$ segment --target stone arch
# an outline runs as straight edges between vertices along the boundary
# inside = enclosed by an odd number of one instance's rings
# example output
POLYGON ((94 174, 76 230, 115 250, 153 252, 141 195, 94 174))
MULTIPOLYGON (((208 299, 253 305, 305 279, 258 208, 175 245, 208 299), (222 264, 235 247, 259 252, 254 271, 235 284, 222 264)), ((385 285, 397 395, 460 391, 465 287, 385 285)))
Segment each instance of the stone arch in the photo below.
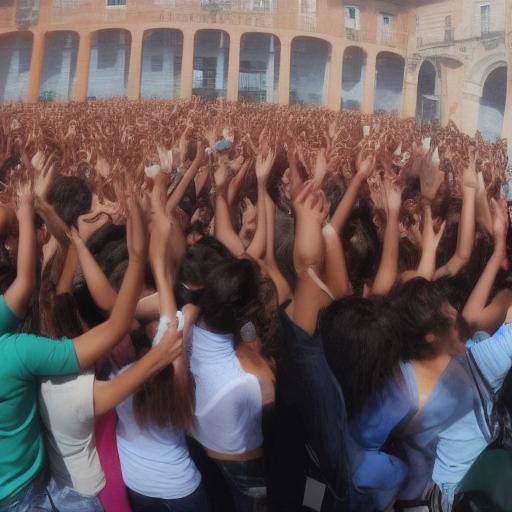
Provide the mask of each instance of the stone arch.
POLYGON ((401 108, 405 67, 405 60, 403 56, 397 53, 385 51, 378 53, 376 60, 376 72, 375 95, 374 111, 399 112, 401 108))
POLYGON ((301 103, 321 105, 325 104, 327 97, 327 91, 331 50, 332 46, 330 42, 322 38, 306 36, 296 36, 291 43, 290 97, 290 103, 301 103))
POLYGON ((416 113, 417 119, 420 123, 434 121, 440 119, 441 112, 440 75, 439 67, 429 59, 425 59, 420 65, 418 75, 416 113))
POLYGON ((361 110, 363 100, 364 88, 364 80, 366 65, 366 59, 367 55, 365 50, 361 47, 352 45, 345 48, 343 55, 342 88, 342 98, 343 108, 351 110, 361 110))
POLYGON ((281 44, 279 39, 274 33, 260 32, 246 32, 241 35, 240 46, 239 87, 238 94, 238 98, 246 100, 259 102, 264 101, 273 103, 277 101, 281 44))
POLYGON ((141 93, 141 98, 175 98, 179 96, 181 84, 181 64, 183 48, 183 33, 180 29, 164 28, 155 28, 144 31, 142 40, 141 93))
POLYGON ((209 98, 225 98, 227 94, 228 66, 229 62, 230 34, 222 29, 199 29, 194 36, 194 61, 193 94, 196 95, 209 98))

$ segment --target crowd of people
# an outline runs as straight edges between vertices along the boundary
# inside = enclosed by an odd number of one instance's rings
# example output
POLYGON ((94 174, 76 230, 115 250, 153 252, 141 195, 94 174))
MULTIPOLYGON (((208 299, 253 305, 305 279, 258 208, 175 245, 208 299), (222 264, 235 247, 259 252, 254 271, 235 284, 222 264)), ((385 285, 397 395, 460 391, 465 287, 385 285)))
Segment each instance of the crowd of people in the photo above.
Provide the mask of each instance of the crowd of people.
POLYGON ((462 134, 454 124, 416 126, 414 119, 300 107, 193 100, 131 102, 124 100, 61 104, 9 104, 0 109, 0 511, 159 512, 433 511, 512 510, 512 435, 509 407, 512 379, 512 287, 509 278, 509 215, 504 193, 507 163, 507 141, 489 142, 462 134))

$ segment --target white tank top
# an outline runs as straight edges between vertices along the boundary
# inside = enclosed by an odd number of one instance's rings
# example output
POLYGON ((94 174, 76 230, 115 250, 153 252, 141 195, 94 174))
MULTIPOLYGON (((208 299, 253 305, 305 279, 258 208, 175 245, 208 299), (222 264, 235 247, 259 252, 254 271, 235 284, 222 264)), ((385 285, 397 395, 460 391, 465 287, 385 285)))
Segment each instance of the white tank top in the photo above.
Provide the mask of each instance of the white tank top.
POLYGON ((258 379, 253 375, 246 373, 242 368, 235 352, 233 335, 213 333, 195 325, 192 331, 190 369, 195 381, 196 421, 194 436, 202 445, 211 450, 226 454, 241 454, 261 447, 263 443, 261 424, 262 410, 262 395, 258 379))

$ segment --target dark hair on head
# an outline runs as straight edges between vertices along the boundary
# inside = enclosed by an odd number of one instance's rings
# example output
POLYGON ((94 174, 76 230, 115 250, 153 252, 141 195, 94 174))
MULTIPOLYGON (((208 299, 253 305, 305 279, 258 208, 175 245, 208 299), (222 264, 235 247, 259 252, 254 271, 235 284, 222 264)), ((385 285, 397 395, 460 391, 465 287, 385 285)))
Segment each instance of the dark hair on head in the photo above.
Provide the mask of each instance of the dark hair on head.
POLYGON ((362 295, 365 283, 373 279, 376 273, 381 251, 381 244, 378 233, 373 221, 371 213, 367 204, 362 204, 352 212, 352 213, 343 232, 343 244, 346 249, 347 265, 350 280, 353 284, 356 295, 362 295))
POLYGON ((450 321, 442 310, 443 305, 449 303, 443 283, 432 282, 422 278, 415 278, 394 289, 390 295, 392 306, 396 313, 403 342, 401 359, 406 360, 423 360, 433 357, 435 350, 432 344, 428 343, 425 338, 428 333, 436 333, 441 334, 447 332, 451 325, 450 321))
POLYGON ((83 329, 78 312, 78 308, 75 300, 72 294, 65 293, 55 295, 53 303, 52 312, 53 325, 55 332, 53 337, 62 338, 60 337, 74 338, 83 334, 83 329))
POLYGON ((76 226, 78 217, 90 212, 92 204, 92 193, 87 183, 84 179, 73 176, 58 176, 50 189, 48 196, 48 202, 53 205, 56 212, 68 226, 76 226))
POLYGON ((209 328, 219 332, 232 333, 237 331, 248 321, 254 318, 261 307, 259 296, 259 276, 255 264, 247 259, 233 260, 221 263, 212 270, 207 277, 204 284, 204 289, 199 302, 202 318, 209 328))
POLYGON ((169 365, 162 371, 145 382, 141 388, 136 392, 133 398, 133 407, 135 419, 140 427, 156 426, 160 428, 172 427, 187 430, 193 426, 194 418, 194 395, 193 382, 186 365, 173 366, 169 365))
POLYGON ((351 297, 333 302, 321 315, 320 326, 325 353, 330 367, 341 384, 350 416, 356 415, 376 392, 382 389, 393 375, 400 362, 401 346, 401 339, 394 312, 385 298, 363 298, 351 297))
POLYGON ((191 284, 198 286, 202 286, 210 272, 218 265, 226 261, 232 261, 234 258, 227 248, 220 242, 216 239, 210 236, 203 236, 194 246, 189 247, 181 264, 179 270, 178 278, 180 282, 191 284))

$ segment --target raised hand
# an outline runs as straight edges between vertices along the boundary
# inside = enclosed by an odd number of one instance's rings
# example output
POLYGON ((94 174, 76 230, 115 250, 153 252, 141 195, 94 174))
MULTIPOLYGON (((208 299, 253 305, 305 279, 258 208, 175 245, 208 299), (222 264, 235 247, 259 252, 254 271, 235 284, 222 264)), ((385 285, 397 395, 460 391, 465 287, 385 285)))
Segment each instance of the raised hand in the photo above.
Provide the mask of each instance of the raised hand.
POLYGON ((259 152, 256 158, 255 170, 258 181, 263 182, 267 181, 271 170, 274 164, 276 156, 276 152, 272 150, 269 150, 264 158, 263 153, 259 152))

